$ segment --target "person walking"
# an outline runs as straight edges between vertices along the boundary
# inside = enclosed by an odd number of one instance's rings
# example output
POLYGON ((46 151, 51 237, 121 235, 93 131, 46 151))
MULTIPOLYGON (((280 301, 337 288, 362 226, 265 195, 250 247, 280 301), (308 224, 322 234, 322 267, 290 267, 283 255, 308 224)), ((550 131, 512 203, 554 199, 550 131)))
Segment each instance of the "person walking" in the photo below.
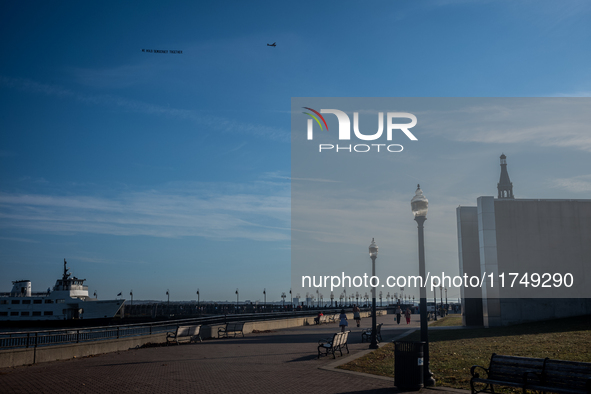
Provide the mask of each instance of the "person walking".
POLYGON ((348 326, 347 316, 344 309, 342 309, 339 318, 339 325, 341 329, 341 332, 345 332, 345 328, 348 326))
POLYGON ((405 316, 406 318, 407 324, 410 324, 411 318, 411 313, 410 308, 407 308, 405 312, 405 316))
POLYGON ((360 308, 356 305, 354 305, 353 308, 354 318, 357 324, 357 327, 360 327, 360 323, 361 319, 360 314, 360 308))
POLYGON ((401 310, 400 306, 398 305, 395 312, 396 314, 396 318, 397 324, 400 324, 402 311, 401 310))

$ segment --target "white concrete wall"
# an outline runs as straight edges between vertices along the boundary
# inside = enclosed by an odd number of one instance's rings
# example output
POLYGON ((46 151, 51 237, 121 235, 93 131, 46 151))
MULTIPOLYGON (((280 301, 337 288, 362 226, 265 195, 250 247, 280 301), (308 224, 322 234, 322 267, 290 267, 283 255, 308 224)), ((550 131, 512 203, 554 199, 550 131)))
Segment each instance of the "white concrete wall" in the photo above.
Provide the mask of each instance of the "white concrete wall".
POLYGON ((0 368, 17 366, 52 361, 61 360, 119 351, 128 350, 149 343, 162 343, 166 341, 166 333, 137 337, 108 340, 83 343, 41 347, 24 349, 4 350, 0 351, 0 368))
MULTIPOLYGON (((481 291, 484 326, 490 327, 582 315, 591 313, 591 200, 551 200, 495 199, 491 197, 479 197, 477 201, 478 229, 478 246, 481 273, 493 274, 494 280, 491 284, 487 278, 481 291), (570 273, 576 281, 573 287, 534 288, 518 285, 511 288, 508 282, 512 280, 508 273, 517 273, 521 274, 570 273), (498 277, 500 273, 505 273, 505 286, 501 287, 498 277)), ((462 207, 457 209, 460 273, 472 275, 474 257, 468 259, 475 242, 467 235, 471 229, 470 207, 462 207)))
POLYGON ((481 275, 485 273, 485 283, 482 287, 482 300, 483 322, 485 327, 492 327, 501 325, 501 314, 499 300, 500 295, 498 281, 499 268, 497 250, 497 229, 495 217, 495 201, 494 197, 479 197, 477 201, 480 263, 481 275), (494 276, 493 283, 490 283, 488 277, 491 273, 494 276))
POLYGON ((522 286, 515 289, 507 288, 501 289, 500 312, 500 325, 514 324, 518 322, 545 320, 591 313, 591 200, 494 200, 498 262, 498 269, 502 272, 515 272, 517 267, 520 273, 571 273, 575 279, 575 286, 569 289, 565 287, 528 289, 522 286))

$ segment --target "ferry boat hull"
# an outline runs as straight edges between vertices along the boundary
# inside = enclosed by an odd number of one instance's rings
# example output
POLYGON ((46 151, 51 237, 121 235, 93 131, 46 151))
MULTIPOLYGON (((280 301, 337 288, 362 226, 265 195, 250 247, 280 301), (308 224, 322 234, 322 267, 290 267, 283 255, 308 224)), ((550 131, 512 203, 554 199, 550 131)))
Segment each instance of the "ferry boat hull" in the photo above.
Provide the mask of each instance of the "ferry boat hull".
POLYGON ((58 279, 52 291, 41 293, 31 293, 31 282, 27 280, 13 281, 13 290, 9 293, 0 294, 0 322, 53 321, 112 318, 124 307, 125 299, 109 300, 100 300, 88 296, 88 287, 84 285, 85 279, 71 278, 64 258, 64 273, 62 279, 58 279))

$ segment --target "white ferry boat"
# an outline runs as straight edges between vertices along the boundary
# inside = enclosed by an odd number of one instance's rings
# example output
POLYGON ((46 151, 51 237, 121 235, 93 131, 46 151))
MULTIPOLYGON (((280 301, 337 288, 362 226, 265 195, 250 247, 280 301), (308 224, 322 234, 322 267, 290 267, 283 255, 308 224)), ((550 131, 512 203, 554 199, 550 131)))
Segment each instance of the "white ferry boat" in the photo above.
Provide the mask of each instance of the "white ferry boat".
POLYGON ((122 307, 125 299, 100 301, 96 298, 88 297, 88 286, 84 285, 85 279, 72 278, 64 258, 64 270, 63 277, 57 280, 53 290, 31 293, 31 281, 27 280, 12 281, 13 287, 11 293, 0 293, 0 321, 36 321, 86 319, 112 318, 122 307))

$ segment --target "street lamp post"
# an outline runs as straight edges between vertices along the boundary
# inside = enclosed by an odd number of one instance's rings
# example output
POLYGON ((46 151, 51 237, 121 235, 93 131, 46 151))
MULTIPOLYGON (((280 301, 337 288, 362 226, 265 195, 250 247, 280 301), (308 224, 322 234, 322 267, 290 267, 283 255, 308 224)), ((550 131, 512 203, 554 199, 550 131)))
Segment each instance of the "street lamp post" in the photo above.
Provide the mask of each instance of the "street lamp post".
MULTIPOLYGON (((372 321, 371 342, 369 346, 370 349, 377 349, 378 347, 376 332, 376 290, 374 286, 372 286, 372 321)), ((369 254, 372 261, 372 278, 374 278, 376 274, 375 269, 375 261, 377 257, 378 251, 378 247, 372 237, 372 241, 369 247, 369 254)), ((372 284, 370 279, 370 285, 372 284)))
MULTIPOLYGON (((347 295, 346 288, 344 288, 344 294, 345 304, 347 303, 347 295)), ((343 305, 345 306, 347 305, 343 305)))
POLYGON ((359 305, 359 292, 356 292, 355 296, 356 300, 356 305, 359 305))
POLYGON ((434 320, 437 321, 437 310, 436 293, 436 288, 434 288, 434 320))
POLYGON ((447 315, 449 308, 448 304, 447 291, 448 290, 447 287, 444 288, 445 292, 445 298, 446 300, 445 305, 445 309, 446 315, 447 315))
MULTIPOLYGON (((426 215, 428 210, 428 201, 418 185, 415 195, 411 201, 411 205, 414 218, 418 225, 418 243, 419 265, 419 273, 424 284, 426 274, 424 248, 424 223, 426 219, 426 215)), ((425 342, 424 355, 424 386, 435 386, 435 381, 429 367, 429 344, 428 337, 427 314, 427 300, 426 287, 420 286, 420 311, 421 341, 425 342)))
POLYGON ((239 292, 238 287, 235 292, 235 293, 237 297, 236 309, 236 313, 238 313, 239 301, 239 292))
POLYGON ((263 292, 264 298, 264 307, 266 313, 266 289, 265 287, 263 292))
POLYGON ((441 314, 442 318, 444 316, 443 311, 444 308, 443 303, 443 285, 440 285, 440 294, 441 306, 441 310, 442 316, 441 314))
POLYGON ((170 315, 170 298, 169 289, 167 289, 166 294, 168 299, 167 304, 167 314, 170 315))
POLYGON ((380 302, 380 307, 383 307, 382 296, 383 296, 383 292, 381 290, 379 294, 380 302))
POLYGON ((285 303, 286 293, 284 292, 282 292, 281 296, 283 303, 283 309, 285 309, 285 303))
POLYGON ((200 291, 198 287, 198 291, 197 289, 196 293, 198 297, 198 305, 199 315, 200 313, 200 291))
POLYGON ((96 289, 94 292, 94 297, 97 298, 98 298, 96 289))
POLYGON ((131 301, 131 308, 133 308, 133 290, 130 291, 131 301))
POLYGON ((331 298, 331 307, 330 305, 331 309, 333 306, 334 294, 331 290, 330 300, 331 298))
POLYGON ((291 308, 293 308, 293 297, 292 290, 291 287, 289 292, 290 294, 291 304, 291 308))

